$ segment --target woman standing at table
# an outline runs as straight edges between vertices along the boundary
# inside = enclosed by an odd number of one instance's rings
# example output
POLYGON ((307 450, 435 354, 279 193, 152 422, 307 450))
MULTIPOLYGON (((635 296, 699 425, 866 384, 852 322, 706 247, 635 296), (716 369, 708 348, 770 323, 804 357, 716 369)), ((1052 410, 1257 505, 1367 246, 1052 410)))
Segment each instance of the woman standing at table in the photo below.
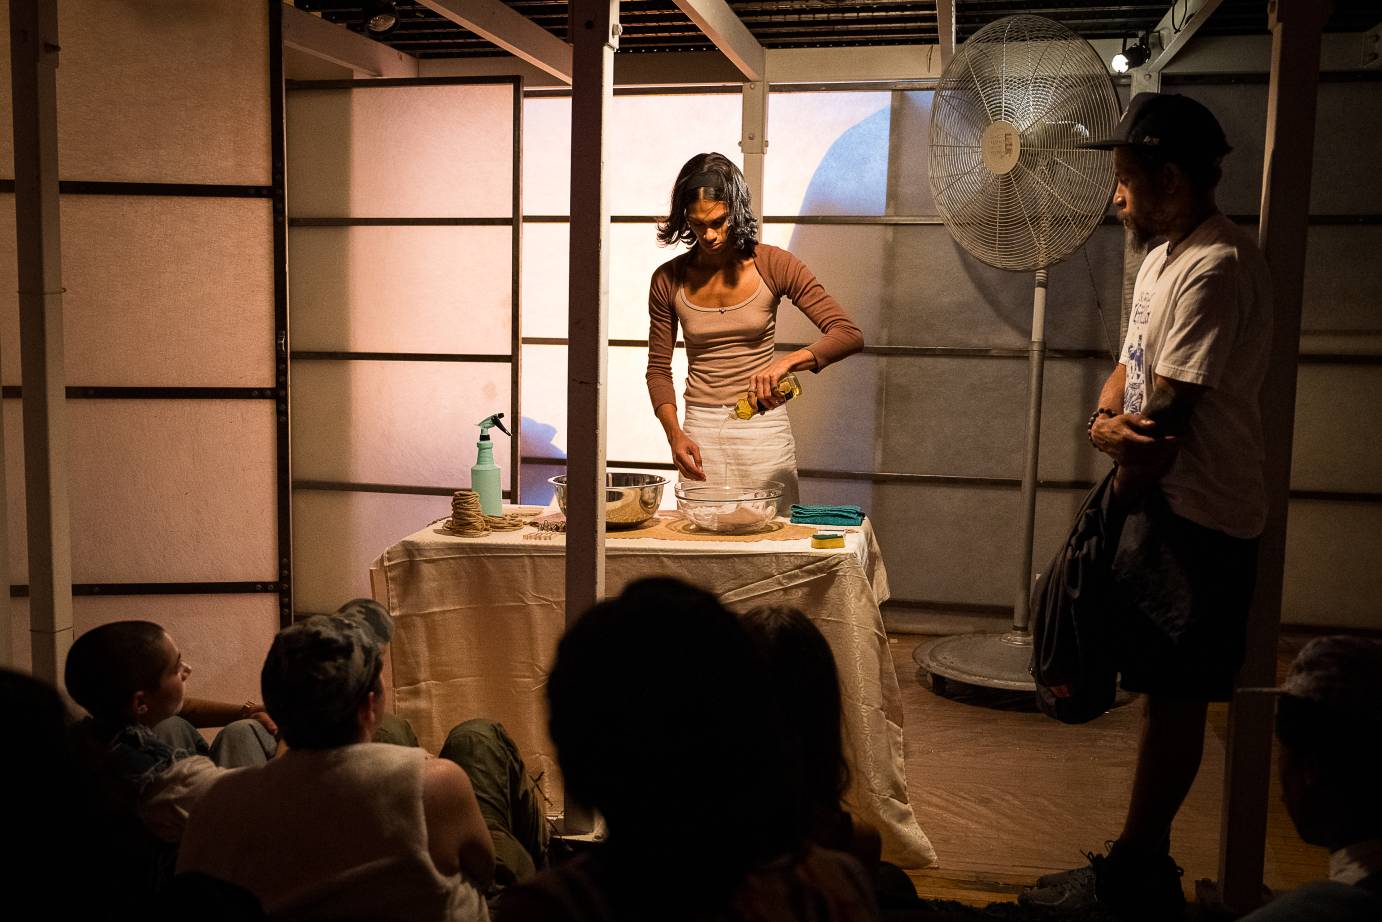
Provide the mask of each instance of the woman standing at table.
POLYGON ((786 250, 758 242, 758 222, 753 213, 747 184, 739 168, 720 153, 693 156, 682 168, 673 187, 668 217, 657 226, 661 245, 689 244, 691 249, 658 267, 652 278, 649 297, 650 326, 647 383, 654 410, 665 431, 681 479, 703 481, 775 480, 784 483, 783 507, 799 501, 795 449, 790 423, 778 385, 790 371, 817 371, 863 348, 861 331, 803 263, 786 250), (775 322, 779 302, 788 297, 823 333, 808 347, 788 353, 775 352, 775 322), (678 323, 684 332, 688 359, 684 422, 678 420, 671 365, 678 323), (748 420, 732 419, 730 409, 744 392, 751 392, 766 410, 748 420))

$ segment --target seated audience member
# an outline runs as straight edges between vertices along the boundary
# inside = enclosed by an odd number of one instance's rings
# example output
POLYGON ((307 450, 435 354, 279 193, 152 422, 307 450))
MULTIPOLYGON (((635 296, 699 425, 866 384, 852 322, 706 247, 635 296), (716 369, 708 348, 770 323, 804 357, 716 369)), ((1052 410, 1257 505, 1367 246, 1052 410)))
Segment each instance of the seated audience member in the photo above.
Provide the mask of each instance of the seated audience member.
POLYGON ((740 622, 709 593, 673 579, 645 579, 630 585, 618 598, 599 603, 579 619, 562 638, 548 685, 550 726, 569 799, 599 811, 608 826, 607 841, 505 893, 495 906, 503 922, 608 922, 705 919, 822 922, 878 918, 869 879, 851 856, 809 845, 801 809, 800 774, 784 768, 787 752, 774 728, 773 708, 761 663, 740 622))
POLYGON ((90 820, 87 789, 71 757, 66 736, 68 716, 58 692, 45 682, 22 673, 0 668, 0 712, 7 716, 7 732, 16 749, 0 760, 0 790, 5 791, 5 833, 10 846, 1 880, 5 882, 13 908, 40 898, 45 918, 105 918, 107 903, 94 897, 90 888, 71 886, 75 871, 85 881, 95 857, 86 853, 90 820), (28 901, 18 894, 32 894, 28 901))
POLYGON ((273 752, 272 723, 256 704, 237 705, 186 698, 184 686, 191 672, 171 637, 159 625, 145 621, 123 621, 102 625, 75 639, 64 668, 68 694, 91 715, 72 727, 71 741, 93 798, 92 848, 109 856, 103 868, 123 883, 117 893, 138 905, 161 892, 171 877, 187 815, 218 775, 230 767, 264 763, 273 752), (209 748, 195 726, 210 726, 226 726, 209 748))
POLYGON ((302 920, 357 919, 386 920, 483 920, 489 915, 482 894, 494 875, 494 846, 466 771, 449 759, 430 759, 421 749, 371 742, 384 708, 382 641, 365 618, 316 616, 278 633, 262 669, 261 686, 267 708, 279 727, 288 750, 267 765, 225 775, 207 794, 191 817, 179 857, 178 871, 217 879, 253 894, 268 914, 302 920))
MULTIPOLYGON (((451 730, 439 755, 456 763, 466 771, 495 846, 495 873, 489 896, 531 875, 544 863, 548 842, 548 827, 541 794, 528 775, 516 745, 498 722, 478 718, 465 721, 451 730)), ((381 603, 367 597, 350 601, 337 610, 336 616, 366 625, 386 660, 393 633, 392 617, 381 603)), ((372 741, 417 747, 419 743, 411 724, 390 712, 384 713, 372 741)))
POLYGON ((1345 922, 1382 919, 1382 793, 1377 780, 1382 764, 1382 640, 1348 636, 1318 637, 1303 648, 1290 667, 1278 704, 1277 735, 1280 745, 1279 769, 1283 800, 1302 839, 1330 850, 1330 880, 1307 885, 1276 899, 1244 918, 1242 922, 1345 922))
MULTIPOLYGON (((382 657, 387 661, 393 630, 392 619, 387 610, 381 603, 369 598, 357 598, 346 603, 336 610, 335 616, 357 621, 368 626, 380 648, 382 657)), ((417 747, 419 742, 412 725, 391 711, 387 711, 382 714, 373 738, 375 742, 417 747)))
POLYGON ((851 853, 874 876, 877 894, 883 909, 913 907, 919 902, 914 887, 903 870, 881 860, 881 837, 876 829, 852 816, 842 805, 850 774, 843 743, 841 690, 834 654, 818 628, 801 610, 787 606, 761 606, 745 612, 740 618, 761 659, 766 663, 766 674, 777 704, 777 725, 785 732, 789 749, 788 764, 801 766, 804 777, 802 813, 809 818, 809 838, 818 845, 851 853))

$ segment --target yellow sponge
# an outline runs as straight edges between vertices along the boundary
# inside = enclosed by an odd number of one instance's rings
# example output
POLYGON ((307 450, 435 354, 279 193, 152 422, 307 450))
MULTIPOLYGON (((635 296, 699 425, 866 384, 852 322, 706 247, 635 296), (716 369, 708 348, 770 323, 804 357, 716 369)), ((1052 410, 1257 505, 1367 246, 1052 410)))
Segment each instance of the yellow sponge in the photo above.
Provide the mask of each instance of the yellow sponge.
POLYGON ((818 532, 813 535, 811 539, 811 547, 818 549, 822 549, 845 548, 845 543, 844 534, 832 532, 818 532))

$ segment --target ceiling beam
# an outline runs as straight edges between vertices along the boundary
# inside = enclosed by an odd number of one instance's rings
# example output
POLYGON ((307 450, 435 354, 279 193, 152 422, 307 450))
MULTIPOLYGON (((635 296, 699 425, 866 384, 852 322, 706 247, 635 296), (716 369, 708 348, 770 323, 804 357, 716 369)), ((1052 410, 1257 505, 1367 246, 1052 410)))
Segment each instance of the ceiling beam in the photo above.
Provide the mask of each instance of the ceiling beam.
POLYGON ((948 64, 954 53, 957 35, 955 10, 956 0, 937 0, 937 17, 938 39, 942 66, 948 64))
POLYGON ((1223 0, 1173 0, 1172 5, 1153 31, 1161 36, 1162 49, 1158 55, 1141 68, 1149 74, 1159 74, 1190 41, 1199 29, 1219 6, 1223 0))
POLYGON ((424 6, 465 29, 478 35, 568 84, 572 81, 572 47, 558 37, 520 14, 499 0, 417 0, 424 6))
POLYGON ((766 51, 724 0, 674 0, 675 4, 738 69, 749 83, 765 80, 766 51))
POLYGON ((285 3, 282 12, 282 33, 284 45, 313 56, 373 77, 398 78, 417 77, 419 59, 285 3))

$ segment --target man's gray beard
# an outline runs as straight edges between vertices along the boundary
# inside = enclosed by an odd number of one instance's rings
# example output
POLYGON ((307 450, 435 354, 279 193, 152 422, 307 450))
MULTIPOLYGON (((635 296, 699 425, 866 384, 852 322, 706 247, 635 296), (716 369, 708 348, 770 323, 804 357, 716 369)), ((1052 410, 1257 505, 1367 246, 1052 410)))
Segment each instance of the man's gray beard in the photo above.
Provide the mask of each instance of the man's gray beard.
POLYGON ((1145 252, 1151 248, 1152 243, 1158 239, 1159 235, 1149 232, 1132 220, 1125 220, 1123 223, 1125 228, 1129 233, 1133 242, 1137 248, 1145 252))

